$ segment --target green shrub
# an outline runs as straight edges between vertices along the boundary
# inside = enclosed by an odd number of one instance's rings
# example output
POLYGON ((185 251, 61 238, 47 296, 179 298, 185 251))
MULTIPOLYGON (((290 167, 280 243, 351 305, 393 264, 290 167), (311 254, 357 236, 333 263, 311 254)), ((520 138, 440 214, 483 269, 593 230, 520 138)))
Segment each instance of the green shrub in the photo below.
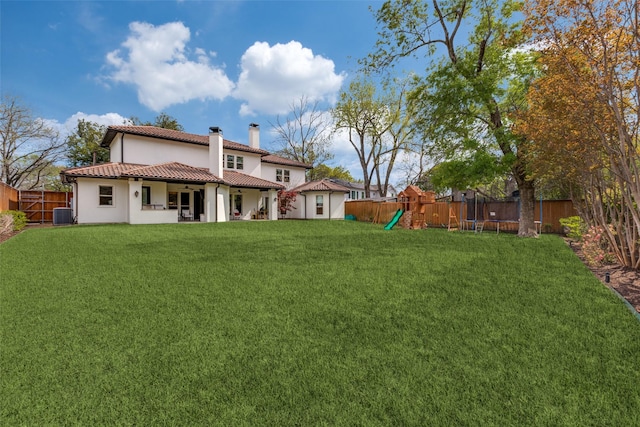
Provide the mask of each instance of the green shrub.
POLYGON ((26 226, 27 222, 27 218, 24 212, 12 210, 0 212, 0 214, 5 215, 5 214, 13 216, 13 231, 20 231, 26 226))
POLYGON ((562 218, 559 220, 560 224, 564 227, 567 237, 573 238, 579 240, 582 238, 582 234, 586 231, 586 225, 584 221, 578 216, 570 216, 572 217, 562 218))

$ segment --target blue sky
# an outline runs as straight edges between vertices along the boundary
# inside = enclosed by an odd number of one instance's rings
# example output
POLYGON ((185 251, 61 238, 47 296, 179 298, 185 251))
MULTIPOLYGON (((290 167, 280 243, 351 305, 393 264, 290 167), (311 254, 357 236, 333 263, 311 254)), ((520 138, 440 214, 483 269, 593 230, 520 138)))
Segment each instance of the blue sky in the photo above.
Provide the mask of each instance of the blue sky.
MULTIPOLYGON (((321 101, 321 108, 329 108, 357 71, 357 60, 372 50, 376 40, 376 23, 370 7, 377 11, 380 1, 96 1, 4 1, 0 3, 1 53, 0 73, 2 93, 17 96, 39 116, 61 127, 72 128, 79 117, 106 124, 117 123, 132 116, 151 121, 162 111, 178 119, 187 132, 206 134, 209 126, 221 126, 227 139, 246 143, 249 122, 260 123, 262 147, 270 149, 270 123, 286 116, 292 103, 303 95, 321 101)), ((356 177, 361 176, 353 150, 346 141, 336 141, 333 148, 336 157, 332 164, 346 166, 356 177)))

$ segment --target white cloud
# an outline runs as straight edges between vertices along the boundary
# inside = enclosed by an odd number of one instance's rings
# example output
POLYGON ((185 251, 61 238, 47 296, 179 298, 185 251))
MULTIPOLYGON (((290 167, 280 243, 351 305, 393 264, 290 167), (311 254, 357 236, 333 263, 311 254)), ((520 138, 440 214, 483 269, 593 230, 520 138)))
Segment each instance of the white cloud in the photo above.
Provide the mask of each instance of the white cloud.
POLYGON ((278 114, 288 113, 290 104, 304 95, 311 101, 324 100, 333 103, 346 75, 334 73, 334 62, 319 55, 314 55, 311 49, 305 48, 297 41, 292 41, 286 44, 276 44, 272 46, 265 42, 257 42, 247 49, 241 60, 241 72, 236 90, 232 93, 235 98, 245 101, 241 107, 240 115, 252 115, 257 113, 278 114))
POLYGON ((221 68, 209 64, 209 58, 204 49, 195 49, 196 61, 190 60, 188 56, 189 52, 186 45, 190 38, 190 30, 180 21, 157 26, 141 22, 134 22, 129 25, 131 34, 122 45, 125 51, 117 50, 110 52, 107 56, 107 63, 115 69, 109 77, 113 81, 132 84, 137 88, 138 98, 141 103, 155 111, 160 111, 173 104, 185 103, 194 99, 223 99, 232 92, 234 85, 221 68))
POLYGON ((102 115, 92 114, 88 114, 81 112, 77 112, 68 118, 62 123, 56 120, 48 119, 44 119, 48 126, 54 129, 58 132, 60 138, 65 139, 70 134, 74 132, 77 126, 78 121, 83 119, 87 121, 93 122, 103 126, 130 124, 130 120, 116 113, 107 113, 102 115))
POLYGON ((79 120, 89 121, 103 126, 116 125, 126 125, 131 124, 130 120, 117 113, 107 113, 102 115, 92 114, 88 114, 81 112, 77 112, 68 118, 64 123, 65 127, 73 131, 76 127, 79 120))

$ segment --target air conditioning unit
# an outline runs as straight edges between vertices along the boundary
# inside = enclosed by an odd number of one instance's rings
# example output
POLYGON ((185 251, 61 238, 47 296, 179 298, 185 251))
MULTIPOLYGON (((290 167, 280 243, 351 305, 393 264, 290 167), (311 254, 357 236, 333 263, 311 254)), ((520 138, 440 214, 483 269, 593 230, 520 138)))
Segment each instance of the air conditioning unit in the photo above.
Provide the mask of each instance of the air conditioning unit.
POLYGON ((67 225, 73 223, 73 213, 71 208, 58 207, 53 209, 53 225, 67 225))

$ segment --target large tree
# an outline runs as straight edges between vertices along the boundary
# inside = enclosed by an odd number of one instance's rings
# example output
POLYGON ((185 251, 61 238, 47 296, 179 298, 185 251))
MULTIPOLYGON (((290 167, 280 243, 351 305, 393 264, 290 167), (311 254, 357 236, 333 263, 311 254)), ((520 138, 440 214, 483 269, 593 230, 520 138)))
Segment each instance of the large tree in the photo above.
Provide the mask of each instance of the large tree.
POLYGON ((532 141, 529 151, 536 173, 569 180, 579 191, 578 205, 582 215, 590 225, 597 226, 606 237, 617 258, 624 265, 640 269, 640 142, 640 9, 636 0, 589 1, 543 0, 532 0, 527 3, 527 24, 536 38, 541 49, 541 67, 543 74, 532 86, 529 95, 530 109, 521 117, 520 128, 532 141))
POLYGON ((179 123, 177 119, 171 116, 164 112, 162 112, 155 118, 154 122, 147 121, 145 122, 141 121, 137 116, 133 116, 129 119, 133 125, 140 126, 154 126, 162 128, 175 130, 180 131, 184 131, 183 126, 179 123))
POLYGON ((42 177, 46 175, 51 166, 63 157, 64 142, 60 140, 58 133, 55 129, 48 125, 45 120, 35 117, 30 109, 19 102, 17 98, 9 96, 3 96, 0 108, 0 180, 9 185, 16 188, 32 189, 40 186, 42 177))
POLYGON ((331 167, 324 164, 320 164, 310 171, 309 180, 333 179, 337 179, 349 182, 354 182, 355 180, 351 174, 348 170, 341 166, 331 167))
POLYGON ((110 158, 109 149, 99 146, 106 130, 105 126, 93 122, 80 119, 73 133, 69 134, 66 139, 68 161, 71 166, 82 166, 100 163, 108 162, 110 158))
POLYGON ((518 48, 524 41, 519 22, 513 21, 521 3, 510 0, 447 0, 417 1, 395 0, 385 2, 377 12, 377 20, 381 28, 376 49, 362 62, 368 71, 388 70, 409 56, 424 62, 425 74, 414 76, 415 87, 412 97, 416 127, 423 136, 423 140, 431 142, 430 150, 446 162, 441 169, 456 172, 461 179, 456 185, 473 185, 488 181, 508 171, 517 182, 521 201, 519 236, 535 235, 534 216, 535 201, 534 184, 520 148, 524 141, 522 137, 514 133, 508 115, 513 108, 521 108, 527 83, 531 77, 531 54, 518 48))
POLYGON ((384 87, 384 92, 365 76, 361 76, 350 83, 349 88, 340 94, 340 98, 332 112, 336 129, 345 131, 348 138, 357 155, 362 171, 365 193, 365 197, 370 197, 370 190, 374 177, 383 194, 386 194, 392 171, 399 153, 406 147, 412 135, 411 127, 407 125, 409 121, 404 88, 402 85, 394 86, 390 83, 384 87))
MULTIPOLYGON (((316 167, 332 159, 333 155, 330 151, 332 136, 332 124, 330 114, 320 109, 318 102, 311 102, 308 97, 303 96, 290 105, 290 114, 283 119, 278 115, 275 123, 270 123, 275 134, 274 144, 276 153, 284 157, 316 167)), ((312 170, 309 175, 314 175, 312 170)))
POLYGON ((370 198, 370 188, 375 165, 376 145, 380 142, 378 124, 384 111, 384 103, 377 96, 374 84, 362 79, 351 81, 348 90, 341 92, 339 101, 332 112, 336 129, 345 131, 351 145, 356 152, 361 167, 364 183, 365 197, 370 198))

